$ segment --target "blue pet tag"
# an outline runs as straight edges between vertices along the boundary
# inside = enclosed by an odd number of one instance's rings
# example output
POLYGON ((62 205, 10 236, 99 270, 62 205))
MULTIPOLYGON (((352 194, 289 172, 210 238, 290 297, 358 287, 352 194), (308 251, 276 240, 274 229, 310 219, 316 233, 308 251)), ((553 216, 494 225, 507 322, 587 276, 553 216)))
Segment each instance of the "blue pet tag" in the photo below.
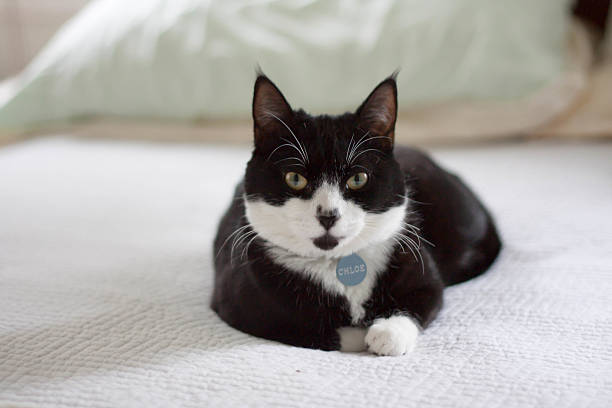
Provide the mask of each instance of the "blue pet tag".
POLYGON ((351 255, 341 258, 338 262, 336 269, 336 274, 339 281, 346 286, 353 286, 357 285, 363 281, 367 273, 367 266, 364 260, 357 254, 353 253, 351 255))

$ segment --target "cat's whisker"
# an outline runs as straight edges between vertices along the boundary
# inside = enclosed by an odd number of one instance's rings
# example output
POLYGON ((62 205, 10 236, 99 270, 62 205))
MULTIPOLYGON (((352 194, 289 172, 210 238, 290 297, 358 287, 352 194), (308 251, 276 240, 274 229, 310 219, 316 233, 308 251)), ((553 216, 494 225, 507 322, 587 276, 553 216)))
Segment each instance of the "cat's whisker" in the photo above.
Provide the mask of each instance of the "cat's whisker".
POLYGON ((354 146, 352 154, 351 153, 349 164, 353 161, 354 161, 356 157, 355 154, 358 151, 359 147, 372 140, 379 139, 387 139, 390 137, 386 136, 373 136, 365 139, 363 138, 370 132, 368 131, 365 136, 361 138, 359 142, 354 146))
POLYGON ((421 266, 422 271, 423 275, 425 273, 424 268, 424 263, 421 252, 420 247, 415 241, 405 236, 403 237, 406 237, 411 244, 412 244, 415 251, 419 258, 421 266))
POLYGON ((230 239, 236 234, 242 231, 250 226, 249 224, 246 225, 238 228, 229 235, 224 241, 218 251, 216 256, 218 257, 221 251, 230 239))
POLYGON ((300 163, 298 165, 304 166, 303 165, 303 161, 298 158, 294 156, 290 157, 288 157, 274 162, 274 164, 278 164, 278 163, 290 160, 294 160, 300 163))
POLYGON ((256 232, 252 230, 244 232, 243 232, 235 237, 232 243, 232 251, 236 248, 246 239, 253 234, 257 233, 256 232))
POLYGON ((353 132, 348 146, 347 148, 346 157, 345 155, 345 160, 348 164, 349 160, 349 152, 351 151, 351 147, 354 141, 354 132, 353 132))
MULTIPOLYGON (((416 248, 420 248, 420 240, 416 241, 412 238, 407 236, 404 234, 401 235, 406 239, 410 241, 414 244, 416 248)), ((403 227, 401 228, 405 231, 407 230, 403 227)))
POLYGON ((244 247, 241 253, 240 259, 243 259, 247 254, 248 256, 248 250, 251 244, 259 235, 260 234, 255 233, 255 234, 247 243, 244 247))
MULTIPOLYGON (((291 147, 295 149, 301 154, 300 150, 293 144, 291 143, 286 143, 281 145, 280 145, 273 150, 267 158, 266 161, 268 161, 273 155, 276 151, 286 146, 291 147)), ((303 164, 305 164, 303 160, 297 159, 303 164)), ((287 139, 282 139, 285 140, 287 139)))
POLYGON ((372 140, 379 139, 389 139, 389 137, 387 136, 372 136, 357 143, 354 149, 354 154, 352 154, 350 160, 349 164, 357 158, 361 153, 357 154, 356 154, 358 150, 357 149, 362 145, 372 140))
POLYGON ((419 228, 410 224, 407 223, 406 222, 402 228, 407 232, 411 234, 417 238, 419 242, 419 245, 421 241, 422 241, 434 247, 436 246, 435 244, 418 234, 419 228))
POLYGON ((405 252, 405 249, 402 243, 398 238, 394 237, 391 238, 400 246, 401 250, 401 252, 405 252))
POLYGON ((366 138, 370 131, 368 130, 352 147, 350 151, 349 157, 347 161, 349 164, 353 161, 352 160, 353 155, 363 139, 366 138))
POLYGON ((230 255, 230 261, 232 265, 234 265, 236 260, 239 260, 243 257, 241 256, 239 257, 235 255, 232 252, 230 255))
POLYGON ((400 233, 399 234, 395 236, 397 237, 410 248, 414 248, 417 249, 419 248, 415 247, 413 241, 411 241, 404 235, 400 233))
POLYGON ((252 236, 254 234, 258 234, 254 231, 253 230, 245 232, 239 235, 234 239, 230 253, 230 258, 233 265, 234 256, 234 252, 239 245, 245 240, 252 236))
MULTIPOLYGON (((422 230, 418 227, 405 221, 402 223, 403 227, 409 228, 415 231, 419 231, 422 230)), ((406 213, 407 216, 412 215, 418 215, 418 211, 410 211, 406 213)))
POLYGON ((413 239, 407 236, 402 234, 402 235, 406 240, 412 244, 415 249, 420 249, 420 243, 419 243, 413 239))
POLYGON ((416 234, 410 229, 411 225, 407 223, 403 223, 405 224, 400 228, 405 232, 412 233, 414 236, 415 234, 418 241, 418 245, 420 248, 421 242, 421 237, 417 234, 416 234))
POLYGON ((416 262, 421 264, 422 273, 424 274, 424 263, 420 249, 420 245, 418 244, 412 239, 408 237, 401 233, 395 236, 395 237, 401 240, 405 244, 406 244, 409 250, 413 256, 416 262))
POLYGON ((348 151, 347 161, 347 164, 351 162, 351 158, 354 152, 355 146, 358 143, 365 137, 366 137, 367 133, 364 135, 357 141, 357 143, 353 143, 351 147, 348 151))
POLYGON ((415 203, 423 205, 431 205, 431 203, 427 203, 416 200, 410 197, 406 194, 397 194, 397 196, 404 198, 409 201, 415 203))
POLYGON ((273 113, 268 111, 265 113, 273 117, 281 123, 286 127, 302 150, 302 154, 304 158, 305 161, 308 162, 308 155, 306 150, 290 127, 281 119, 273 113))
MULTIPOLYGON (((362 145, 372 140, 381 139, 390 139, 389 136, 386 136, 378 135, 376 136, 372 136, 364 140, 362 140, 356 145, 356 149, 358 148, 362 145)), ((367 136, 367 133, 366 134, 367 136)))
POLYGON ((355 160, 361 155, 366 153, 367 152, 372 151, 377 152, 381 154, 383 154, 383 152, 381 150, 373 148, 368 148, 370 149, 366 149, 358 153, 353 159, 354 160, 355 160))
MULTIPOLYGON (((414 225, 410 224, 406 222, 404 222, 404 225, 416 231, 420 231, 421 229, 418 227, 414 225)), ((417 211, 411 211, 413 212, 409 212, 408 215, 412 215, 417 214, 417 211)))
POLYGON ((303 162, 307 162, 307 157, 306 157, 304 152, 302 149, 301 145, 297 146, 291 141, 283 137, 281 137, 281 140, 284 141, 289 144, 295 149, 296 149, 302 158, 303 162))

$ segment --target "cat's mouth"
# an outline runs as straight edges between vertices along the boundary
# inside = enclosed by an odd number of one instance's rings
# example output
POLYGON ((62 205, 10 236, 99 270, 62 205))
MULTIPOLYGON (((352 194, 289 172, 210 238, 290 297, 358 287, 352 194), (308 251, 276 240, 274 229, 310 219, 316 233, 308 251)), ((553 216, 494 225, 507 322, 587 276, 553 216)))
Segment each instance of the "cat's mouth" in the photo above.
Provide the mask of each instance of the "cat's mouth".
POLYGON ((330 250, 337 246, 339 242, 343 237, 335 237, 329 233, 325 233, 325 234, 321 236, 314 239, 313 240, 314 245, 323 250, 330 250))

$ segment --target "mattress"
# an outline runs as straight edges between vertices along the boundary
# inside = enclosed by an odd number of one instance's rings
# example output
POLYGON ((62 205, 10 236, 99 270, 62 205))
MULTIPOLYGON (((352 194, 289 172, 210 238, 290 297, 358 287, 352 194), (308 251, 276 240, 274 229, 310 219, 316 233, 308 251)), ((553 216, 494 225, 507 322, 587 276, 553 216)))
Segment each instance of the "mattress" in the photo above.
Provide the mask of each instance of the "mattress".
POLYGON ((493 210, 505 243, 500 258, 486 275, 445 290, 445 305, 438 319, 420 337, 415 351, 400 358, 302 349, 252 337, 229 327, 208 308, 213 279, 211 244, 217 223, 245 166, 250 151, 247 147, 76 139, 66 135, 56 135, 0 148, 0 407, 129 407, 278 406, 389 407, 612 407, 612 143, 503 144, 432 150, 432 154, 445 166, 460 174, 493 210))

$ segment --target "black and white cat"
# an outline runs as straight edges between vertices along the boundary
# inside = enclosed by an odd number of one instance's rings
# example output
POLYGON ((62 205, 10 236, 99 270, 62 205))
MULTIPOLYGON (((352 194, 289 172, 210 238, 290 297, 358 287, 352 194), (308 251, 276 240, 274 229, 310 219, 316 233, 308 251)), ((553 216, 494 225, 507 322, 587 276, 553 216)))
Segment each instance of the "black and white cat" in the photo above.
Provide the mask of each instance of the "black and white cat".
POLYGON ((464 281, 485 271, 497 256, 501 245, 491 216, 470 190, 455 176, 442 169, 423 153, 414 149, 394 146, 394 131, 397 112, 397 87, 393 76, 380 83, 355 112, 336 116, 312 116, 301 110, 294 111, 274 84, 261 73, 256 81, 252 108, 254 123, 254 150, 243 180, 236 189, 234 199, 221 221, 214 245, 216 273, 212 307, 228 324, 246 333, 302 347, 349 351, 368 350, 379 355, 400 355, 413 350, 419 332, 433 320, 442 306, 442 294, 445 286, 464 281), (343 278, 356 271, 359 275, 357 283, 343 278), (339 268, 339 262, 350 258, 348 269, 339 268))

